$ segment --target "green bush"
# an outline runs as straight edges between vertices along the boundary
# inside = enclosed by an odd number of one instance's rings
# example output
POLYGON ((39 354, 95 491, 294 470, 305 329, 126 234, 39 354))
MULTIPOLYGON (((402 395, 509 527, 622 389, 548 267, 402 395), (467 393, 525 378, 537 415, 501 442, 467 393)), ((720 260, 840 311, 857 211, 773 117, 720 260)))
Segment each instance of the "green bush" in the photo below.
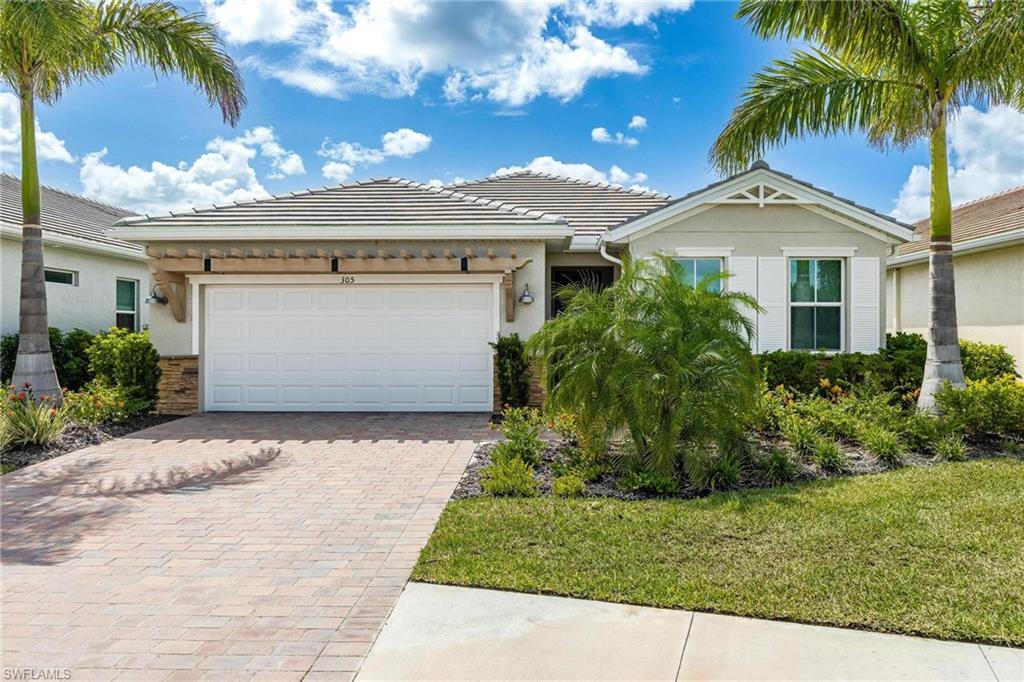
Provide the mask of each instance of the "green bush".
POLYGON ((497 461, 481 469, 481 486, 486 493, 496 496, 509 496, 532 497, 538 495, 538 485, 534 477, 534 468, 519 458, 513 458, 501 461, 497 461))
POLYGON ((965 377, 972 380, 993 379, 1003 376, 1018 376, 1014 357, 1008 352, 1004 346, 997 344, 989 344, 961 339, 960 344, 962 364, 965 377))
POLYGON ((44 445, 58 438, 64 432, 65 422, 62 412, 54 407, 52 398, 46 396, 36 397, 29 386, 22 391, 11 387, 5 390, 3 405, 2 419, 5 423, 3 430, 10 445, 44 445))
POLYGON ((895 468, 902 465, 905 457, 905 449, 898 435, 892 431, 881 426, 873 425, 867 425, 862 428, 859 439, 867 450, 885 465, 891 468, 895 468))
POLYGON ((150 342, 148 331, 138 332, 130 332, 123 329, 113 328, 108 332, 97 335, 93 340, 87 351, 90 361, 90 369, 97 380, 107 384, 120 386, 131 399, 139 401, 148 409, 155 402, 160 374, 159 355, 150 342))
POLYGON ((788 454, 784 450, 776 448, 771 448, 767 454, 758 463, 758 467, 767 479, 774 485, 780 485, 791 481, 795 479, 798 472, 797 467, 788 454))
POLYGON ((879 351, 884 366, 885 382, 888 388, 901 395, 911 393, 920 388, 922 382, 927 350, 927 341, 919 334, 901 332, 886 334, 886 347, 879 351))
POLYGON ((532 466, 536 466, 539 462, 545 448, 545 444, 540 435, 544 423, 538 410, 531 408, 524 408, 508 407, 502 413, 501 431, 505 439, 494 446, 491 452, 492 459, 497 462, 512 459, 519 459, 532 466))
MULTIPOLYGON (((77 390, 92 380, 87 349, 95 336, 89 332, 77 328, 65 333, 51 326, 48 331, 54 366, 61 386, 73 390, 77 390)), ((11 380, 15 365, 19 334, 4 335, 0 341, 0 381, 6 383, 11 380)))
POLYGON ((781 432, 796 454, 802 457, 812 457, 820 435, 812 422, 808 420, 792 414, 782 422, 781 432))
POLYGON ((746 338, 753 331, 743 309, 758 306, 751 297, 732 291, 717 291, 717 282, 706 279, 692 286, 686 282, 682 267, 668 256, 637 261, 626 259, 619 280, 604 290, 579 289, 557 317, 545 323, 526 345, 539 361, 548 394, 548 412, 571 412, 577 416, 585 432, 594 442, 604 442, 613 434, 624 433, 632 443, 628 471, 652 471, 670 479, 678 469, 680 457, 678 443, 699 440, 718 442, 727 435, 744 431, 751 423, 757 394, 757 372, 746 338))
POLYGON ((937 444, 949 435, 950 429, 948 422, 944 419, 922 412, 913 411, 906 414, 899 430, 899 434, 911 451, 918 452, 934 452, 937 444))
POLYGON ((958 389, 948 384, 936 394, 936 403, 941 413, 958 429, 973 437, 1019 435, 1024 434, 1024 382, 1008 375, 996 379, 968 380, 966 388, 958 389))
POLYGON ((803 399, 795 402, 791 405, 791 411, 811 423, 816 431, 833 438, 852 439, 859 427, 859 419, 856 414, 855 403, 858 399, 853 396, 834 401, 816 397, 803 399))
POLYGON ((839 443, 834 440, 827 438, 819 438, 816 443, 813 454, 813 459, 823 470, 838 474, 846 471, 848 463, 847 458, 839 443))
POLYGON ((934 449, 936 456, 943 460, 956 462, 965 461, 968 457, 968 448, 962 436, 950 434, 936 442, 934 449))
POLYGON ((735 450, 703 446, 695 446, 687 449, 683 460, 686 476, 691 486, 699 492, 712 492, 731 489, 737 486, 740 480, 741 458, 735 450))
POLYGON ((619 484, 623 491, 649 493, 660 495, 669 495, 677 493, 679 489, 679 484, 673 477, 664 475, 651 471, 631 471, 621 478, 619 484))
POLYGON ((761 354, 756 358, 768 387, 773 388, 781 385, 791 391, 803 394, 810 394, 816 392, 822 372, 822 366, 825 360, 825 356, 803 351, 774 351, 761 354))
POLYGON ((502 406, 523 407, 529 402, 530 367, 525 345, 516 332, 510 335, 499 335, 497 341, 489 345, 494 349, 500 399, 502 406))
POLYGON ((107 422, 122 423, 133 413, 140 411, 141 406, 130 398, 123 389, 99 383, 95 383, 79 391, 64 391, 62 411, 70 421, 82 424, 97 424, 107 422))
POLYGON ((0 453, 4 453, 12 444, 14 434, 11 426, 5 411, 0 411, 0 453))
POLYGON ((583 495, 585 491, 585 484, 583 479, 576 475, 572 474, 567 474, 553 478, 552 485, 552 492, 555 496, 562 497, 578 497, 583 495))

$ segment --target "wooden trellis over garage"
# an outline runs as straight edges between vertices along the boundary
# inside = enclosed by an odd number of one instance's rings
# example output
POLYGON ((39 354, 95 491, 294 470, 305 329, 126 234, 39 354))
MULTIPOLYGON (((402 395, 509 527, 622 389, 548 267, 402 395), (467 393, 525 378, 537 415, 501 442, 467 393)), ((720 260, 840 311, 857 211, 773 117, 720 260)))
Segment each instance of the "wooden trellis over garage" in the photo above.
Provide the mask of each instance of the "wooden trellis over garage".
POLYGON ((495 249, 489 248, 480 253, 471 248, 434 250, 422 248, 416 252, 406 249, 393 250, 258 249, 158 249, 150 247, 146 249, 148 266, 170 306, 174 319, 185 322, 185 287, 187 275, 216 273, 231 274, 413 274, 487 273, 501 274, 505 297, 506 319, 513 322, 515 313, 514 273, 533 259, 518 257, 515 247, 501 255, 495 249))

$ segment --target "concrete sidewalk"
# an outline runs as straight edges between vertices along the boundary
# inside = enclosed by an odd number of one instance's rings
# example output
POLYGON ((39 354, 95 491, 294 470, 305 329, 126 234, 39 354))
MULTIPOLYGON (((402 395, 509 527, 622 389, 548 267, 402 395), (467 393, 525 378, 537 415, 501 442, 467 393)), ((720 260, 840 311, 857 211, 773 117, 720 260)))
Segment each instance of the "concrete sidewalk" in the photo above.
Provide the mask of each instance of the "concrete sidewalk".
POLYGON ((548 679, 746 680, 755 679, 818 680, 827 679, 980 680, 1024 680, 1024 650, 717 615, 487 590, 409 583, 358 675, 359 680, 548 679))

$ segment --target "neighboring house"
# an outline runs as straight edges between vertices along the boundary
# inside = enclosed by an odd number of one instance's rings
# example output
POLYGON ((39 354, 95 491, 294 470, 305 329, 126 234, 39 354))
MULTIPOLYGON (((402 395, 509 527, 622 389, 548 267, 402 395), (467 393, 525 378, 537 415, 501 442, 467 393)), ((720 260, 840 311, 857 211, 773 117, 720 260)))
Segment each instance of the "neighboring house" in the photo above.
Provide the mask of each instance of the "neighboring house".
POLYGON ((157 217, 127 218, 116 228, 117 237, 146 244, 149 267, 167 304, 151 310, 152 339, 162 356, 160 410, 490 411, 494 403, 493 361, 488 343, 499 333, 529 336, 558 308, 551 298, 559 283, 577 281, 612 282, 617 256, 668 252, 685 261, 695 276, 724 269, 733 275, 725 285, 753 294, 766 310, 755 318, 757 351, 797 348, 874 352, 884 341, 884 262, 892 247, 913 238, 910 227, 757 163, 750 170, 679 198, 531 173, 519 173, 439 188, 399 179, 384 179, 157 217))
MULTIPOLYGON (((1016 357, 1018 372, 1024 374, 1024 185, 954 208, 952 233, 955 274, 958 326, 961 338, 1004 345, 1016 357)), ((899 246, 888 262, 887 295, 889 314, 887 322, 889 331, 927 332, 929 307, 929 273, 928 258, 930 219, 918 222, 915 228, 920 240, 899 246)))
MULTIPOLYGON (((131 212, 48 187, 41 187, 41 205, 48 318, 49 325, 67 331, 78 327, 94 333, 118 326, 138 330, 148 323, 148 309, 142 304, 148 290, 149 274, 141 247, 113 237, 109 234, 113 224, 131 212)), ((0 333, 9 334, 18 332, 22 243, 21 182, 17 177, 0 173, 0 333)))

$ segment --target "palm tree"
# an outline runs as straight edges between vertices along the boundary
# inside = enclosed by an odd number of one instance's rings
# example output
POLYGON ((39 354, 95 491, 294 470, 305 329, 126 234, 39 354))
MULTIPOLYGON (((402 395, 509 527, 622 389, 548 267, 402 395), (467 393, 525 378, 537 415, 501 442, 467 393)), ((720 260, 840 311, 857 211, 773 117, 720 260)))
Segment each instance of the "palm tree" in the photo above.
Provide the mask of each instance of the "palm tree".
POLYGON ((35 101, 53 105, 69 86, 108 75, 125 66, 149 66, 158 74, 178 73, 220 107, 225 121, 235 126, 245 103, 242 81, 234 61, 224 52, 214 26, 165 2, 142 4, 129 0, 110 0, 96 4, 83 0, 0 0, 0 76, 18 95, 20 102, 23 231, 20 299, 19 342, 13 380, 15 384, 30 383, 36 396, 49 395, 59 403, 60 391, 49 344, 40 211, 40 194, 35 137, 35 101))
POLYGON ((921 409, 935 411, 934 393, 946 382, 964 386, 958 339, 951 237, 952 223, 947 154, 946 122, 965 104, 1004 104, 1024 109, 1024 4, 1018 0, 835 0, 806 2, 798 0, 742 0, 737 17, 745 18, 757 36, 803 40, 812 45, 812 50, 794 50, 789 59, 777 60, 756 74, 710 153, 711 162, 723 171, 737 171, 793 137, 863 131, 872 145, 881 149, 904 149, 923 139, 929 140, 931 163, 930 309, 926 368, 918 405, 921 409))

